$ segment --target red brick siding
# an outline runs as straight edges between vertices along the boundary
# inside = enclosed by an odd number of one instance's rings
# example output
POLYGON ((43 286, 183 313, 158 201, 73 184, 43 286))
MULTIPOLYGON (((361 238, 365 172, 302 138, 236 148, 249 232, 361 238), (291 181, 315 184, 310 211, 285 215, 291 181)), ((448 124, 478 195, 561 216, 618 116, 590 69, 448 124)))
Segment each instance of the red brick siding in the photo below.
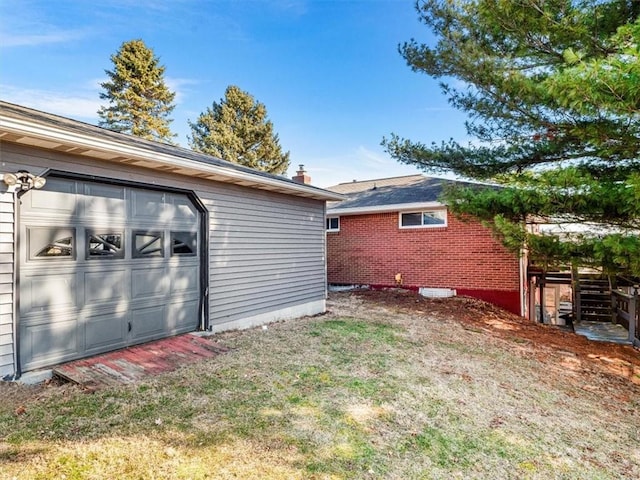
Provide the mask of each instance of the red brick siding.
POLYGON ((489 230, 476 221, 463 222, 448 214, 448 226, 435 228, 403 229, 399 228, 398 212, 391 213, 345 216, 340 216, 340 232, 327 233, 327 263, 329 283, 344 284, 395 285, 395 274, 402 273, 403 285, 409 287, 429 287, 454 288, 507 307, 519 314, 519 263, 517 255, 510 253, 494 238, 489 230), (504 296, 504 302, 492 300, 504 296))

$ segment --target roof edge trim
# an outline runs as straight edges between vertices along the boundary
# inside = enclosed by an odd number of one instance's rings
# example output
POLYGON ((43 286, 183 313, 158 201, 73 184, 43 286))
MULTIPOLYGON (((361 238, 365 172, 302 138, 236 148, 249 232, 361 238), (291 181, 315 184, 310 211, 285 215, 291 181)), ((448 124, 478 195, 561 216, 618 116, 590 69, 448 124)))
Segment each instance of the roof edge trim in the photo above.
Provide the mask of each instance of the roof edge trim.
POLYGON ((447 206, 440 202, 420 202, 416 203, 393 204, 376 206, 346 208, 334 207, 327 207, 327 215, 339 216, 340 215, 359 215, 377 213, 400 212, 421 209, 431 209, 444 208, 447 206))
POLYGON ((42 122, 27 120, 5 115, 0 110, 0 130, 6 132, 48 141, 116 154, 139 160, 165 165, 181 167, 216 175, 229 179, 229 183, 242 180, 248 181, 261 186, 266 190, 272 189, 280 193, 284 191, 293 195, 331 201, 343 200, 346 196, 315 187, 292 183, 275 178, 269 178, 220 166, 200 162, 182 157, 177 153, 173 155, 165 153, 152 151, 135 145, 128 145, 123 141, 101 138, 88 134, 73 132, 63 128, 52 126, 42 122))

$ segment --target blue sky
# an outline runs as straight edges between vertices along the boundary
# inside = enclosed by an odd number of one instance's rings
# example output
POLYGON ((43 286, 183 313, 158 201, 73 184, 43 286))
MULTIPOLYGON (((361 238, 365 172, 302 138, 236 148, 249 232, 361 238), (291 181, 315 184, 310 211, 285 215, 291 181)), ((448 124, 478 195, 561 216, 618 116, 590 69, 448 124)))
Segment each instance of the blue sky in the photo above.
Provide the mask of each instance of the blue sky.
POLYGON ((464 115, 450 108, 436 81, 423 74, 412 72, 398 52, 398 44, 413 38, 426 43, 433 41, 427 28, 419 23, 413 0, 61 0, 0 0, 0 99, 95 124, 98 122, 100 83, 106 79, 104 70, 113 68, 110 59, 124 41, 141 38, 155 53, 166 68, 165 77, 170 88, 177 93, 172 128, 180 145, 188 147, 189 120, 194 121, 211 103, 220 101, 228 85, 236 85, 264 103, 284 150, 291 153, 290 177, 300 163, 305 165, 314 185, 324 187, 343 182, 419 173, 416 169, 396 163, 380 146, 381 137, 394 133, 427 143, 453 138, 465 141, 464 115))

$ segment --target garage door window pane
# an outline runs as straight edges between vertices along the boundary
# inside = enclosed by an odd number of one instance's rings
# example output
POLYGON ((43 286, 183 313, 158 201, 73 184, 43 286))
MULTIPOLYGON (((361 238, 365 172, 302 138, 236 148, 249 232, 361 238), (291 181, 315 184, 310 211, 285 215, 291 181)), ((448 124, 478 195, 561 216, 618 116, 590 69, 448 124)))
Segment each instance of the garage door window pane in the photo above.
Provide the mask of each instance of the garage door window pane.
POLYGON ((62 228, 53 227, 49 228, 28 228, 29 258, 34 259, 60 258, 73 259, 75 256, 74 247, 75 249, 75 229, 71 228, 62 228))
POLYGON ((178 255, 183 256, 195 256, 197 251, 197 233, 193 232, 171 232, 171 255, 174 256, 178 255))
POLYGON ((164 257, 163 243, 163 232, 134 232, 134 239, 133 252, 132 256, 135 258, 148 257, 164 257))
POLYGON ((87 232, 87 248, 88 246, 87 258, 124 258, 123 241, 124 237, 122 233, 110 233, 87 232))

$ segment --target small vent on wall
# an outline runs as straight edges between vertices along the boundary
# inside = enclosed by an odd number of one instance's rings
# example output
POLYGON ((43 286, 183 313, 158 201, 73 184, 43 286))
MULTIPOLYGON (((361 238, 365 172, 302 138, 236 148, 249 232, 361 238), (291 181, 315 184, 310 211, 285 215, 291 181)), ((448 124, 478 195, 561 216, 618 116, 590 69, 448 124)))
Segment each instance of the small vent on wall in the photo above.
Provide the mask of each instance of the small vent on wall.
POLYGON ((419 290, 419 294, 425 297, 430 298, 443 298, 456 296, 456 289, 438 288, 431 288, 421 287, 419 290))

